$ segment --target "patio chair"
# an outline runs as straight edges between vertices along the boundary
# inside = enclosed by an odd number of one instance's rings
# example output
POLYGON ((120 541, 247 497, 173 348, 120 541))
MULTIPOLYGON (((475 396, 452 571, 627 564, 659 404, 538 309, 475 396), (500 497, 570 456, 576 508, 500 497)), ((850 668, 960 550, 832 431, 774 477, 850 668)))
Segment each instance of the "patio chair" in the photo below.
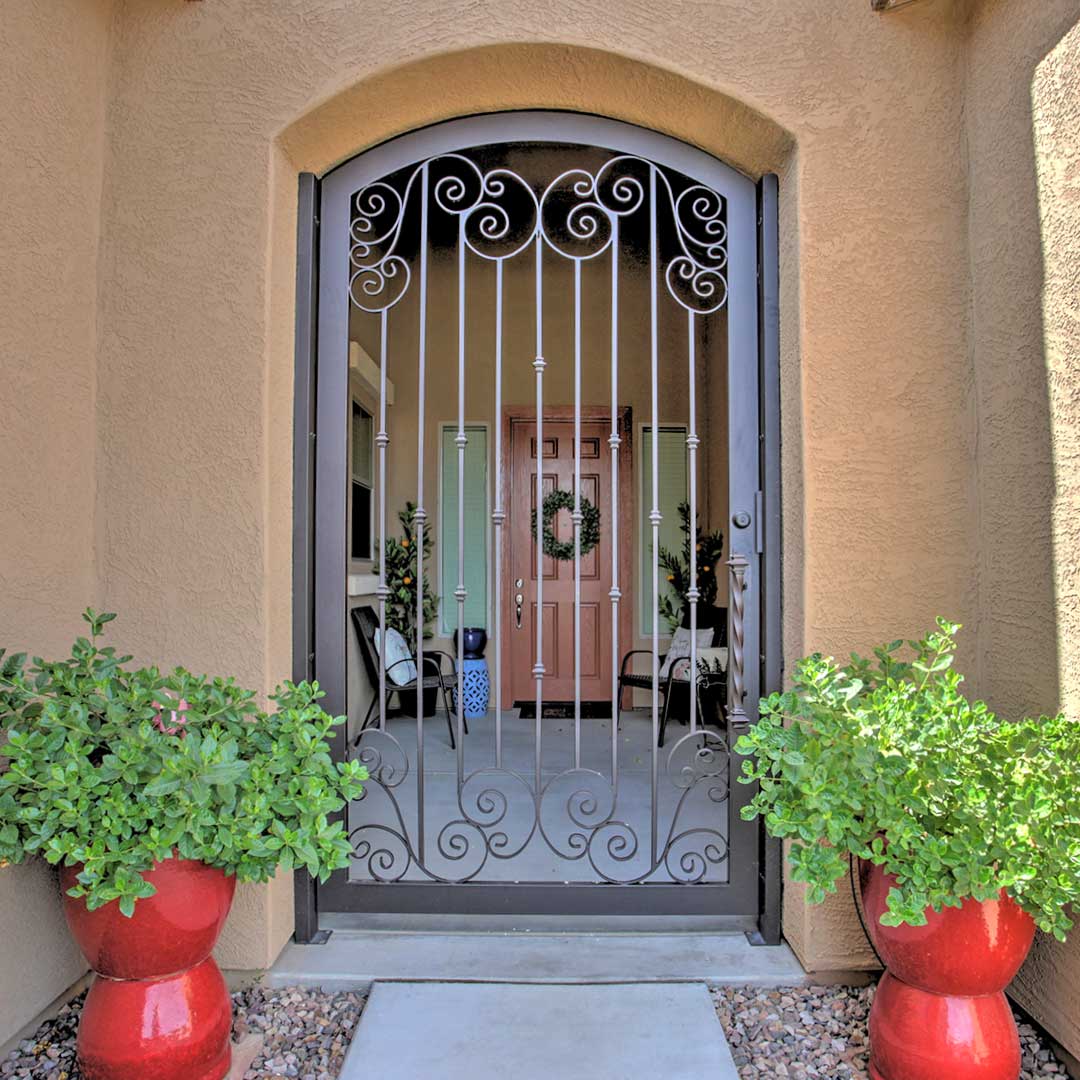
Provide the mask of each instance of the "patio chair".
MULTIPOLYGON (((387 665, 386 707, 389 708, 392 697, 409 692, 415 694, 418 710, 423 710, 424 690, 435 690, 440 695, 447 715, 447 722, 451 748, 456 749, 451 698, 451 687, 456 685, 457 675, 454 659, 447 653, 439 650, 425 650, 423 656, 423 673, 414 653, 387 665), (409 662, 415 665, 418 676, 405 682, 394 681, 390 674, 391 670, 409 662), (443 671, 443 661, 449 663, 449 671, 443 671)), ((379 651, 375 643, 375 634, 379 627, 377 614, 370 605, 351 609, 351 617, 357 636, 363 661, 374 692, 371 704, 354 740, 355 746, 375 715, 379 700, 379 651)), ((463 733, 468 734, 467 722, 463 720, 463 733)))
MULTIPOLYGON (((690 684, 689 680, 675 678, 677 664, 672 663, 666 676, 660 677, 658 691, 662 699, 658 737, 658 746, 664 746, 671 704, 674 697, 681 696, 684 686, 688 699, 690 684)), ((617 710, 622 712, 625 688, 653 690, 652 672, 638 673, 627 670, 630 660, 636 655, 652 655, 652 649, 634 649, 627 652, 622 658, 618 683, 617 710)), ((715 647, 727 645, 727 608, 716 608, 717 613, 711 645, 715 647)), ((703 679, 704 686, 711 693, 723 693, 726 688, 726 676, 721 678, 714 675, 703 679)), ((667 654, 659 654, 657 669, 662 670, 667 654)))

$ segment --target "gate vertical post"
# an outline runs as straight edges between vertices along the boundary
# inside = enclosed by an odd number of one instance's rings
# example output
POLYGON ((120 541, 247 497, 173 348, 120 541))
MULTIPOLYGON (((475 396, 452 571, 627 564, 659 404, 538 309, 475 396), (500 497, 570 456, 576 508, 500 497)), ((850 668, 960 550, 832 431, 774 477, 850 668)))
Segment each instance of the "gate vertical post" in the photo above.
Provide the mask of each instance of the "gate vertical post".
MULTIPOLYGON (((778 180, 775 174, 766 174, 758 183, 758 211, 759 365, 761 454, 760 467, 763 495, 761 582, 762 626, 762 694, 767 695, 782 689, 781 482, 778 204, 778 180)), ((775 945, 781 942, 782 844, 761 829, 761 852, 759 867, 759 929, 750 937, 754 944, 775 945)))
MULTIPOLYGON (((299 175, 298 196, 296 308, 294 367, 293 479, 294 483, 293 538, 293 578, 292 677, 294 682, 312 680, 314 667, 314 510, 316 323, 318 288, 318 229, 319 181, 313 174, 303 173, 299 175)), ((299 943, 314 943, 319 936, 317 901, 315 882, 305 869, 294 872, 295 939, 299 943)))

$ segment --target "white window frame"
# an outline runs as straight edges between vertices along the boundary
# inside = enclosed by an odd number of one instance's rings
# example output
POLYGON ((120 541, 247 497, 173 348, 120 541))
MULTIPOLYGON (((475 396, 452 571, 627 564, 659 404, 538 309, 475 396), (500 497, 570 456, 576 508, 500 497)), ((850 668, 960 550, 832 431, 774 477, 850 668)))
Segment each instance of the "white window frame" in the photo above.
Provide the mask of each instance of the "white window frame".
MULTIPOLYGON (((452 595, 457 586, 457 579, 447 583, 443 578, 443 540, 445 533, 443 478, 445 474, 445 435, 448 430, 456 434, 458 427, 457 421, 443 421, 437 425, 438 449, 438 526, 434 554, 436 558, 439 602, 437 628, 439 636, 449 638, 457 628, 456 598, 452 595)), ((488 420, 465 421, 464 425, 467 433, 471 428, 484 430, 486 443, 485 466, 485 523, 490 522, 492 500, 493 468, 492 425, 488 420)), ((492 530, 485 525, 486 590, 484 620, 490 636, 493 631, 491 623, 493 596, 493 559, 492 530)), ((456 454, 456 446, 452 452, 456 454)))
POLYGON ((349 466, 347 496, 348 560, 349 576, 370 576, 377 561, 376 540, 376 523, 377 475, 374 440, 376 424, 376 411, 366 396, 354 390, 350 393, 349 406, 348 443, 348 460, 349 466), (353 409, 357 406, 372 419, 371 429, 372 433, 371 459, 372 470, 370 488, 371 494, 370 543, 371 557, 366 559, 352 557, 352 497, 354 478, 352 470, 353 458, 353 425, 352 421, 353 409))
MULTIPOLYGON (((648 526, 645 520, 645 515, 651 507, 651 490, 646 491, 646 473, 651 470, 652 463, 651 452, 645 452, 644 433, 652 430, 651 422, 640 421, 637 425, 637 445, 640 449, 640 464, 636 470, 637 476, 638 504, 636 508, 635 525, 637 536, 636 568, 635 573, 638 586, 637 594, 638 598, 636 619, 638 636, 642 638, 651 638, 651 631, 646 628, 646 603, 652 604, 651 585, 651 574, 646 574, 644 555, 648 545, 648 526)), ((686 421, 669 421, 659 420, 658 430, 673 430, 683 432, 684 438, 689 429, 686 421)), ((661 626, 659 636, 661 641, 668 640, 673 636, 665 621, 661 626)), ((684 497, 688 499, 689 487, 689 461, 687 467, 687 488, 684 497)))

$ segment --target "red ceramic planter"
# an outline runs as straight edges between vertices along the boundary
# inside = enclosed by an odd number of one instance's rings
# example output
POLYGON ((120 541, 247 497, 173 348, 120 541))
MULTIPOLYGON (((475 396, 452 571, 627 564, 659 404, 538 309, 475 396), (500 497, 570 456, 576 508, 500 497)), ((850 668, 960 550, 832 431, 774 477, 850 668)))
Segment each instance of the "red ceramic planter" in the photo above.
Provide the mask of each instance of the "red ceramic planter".
POLYGON ((74 884, 78 868, 62 867, 60 876, 67 922, 96 977, 85 1002, 78 1035, 78 1057, 83 1080, 221 1080, 230 1069, 231 1004, 227 989, 211 953, 229 910, 235 889, 235 879, 196 860, 171 859, 157 864, 144 875, 157 889, 155 896, 137 901, 132 918, 123 917, 116 901, 90 912, 83 901, 65 895, 74 884))
POLYGON ((927 925, 888 927, 879 922, 895 879, 873 864, 860 863, 860 887, 870 935, 887 969, 875 995, 870 1017, 872 1080, 1017 1080, 1021 1059, 1018 1034, 1004 991, 1030 950, 1035 930, 1034 920, 1003 892, 993 901, 965 900, 961 908, 927 909, 927 925))

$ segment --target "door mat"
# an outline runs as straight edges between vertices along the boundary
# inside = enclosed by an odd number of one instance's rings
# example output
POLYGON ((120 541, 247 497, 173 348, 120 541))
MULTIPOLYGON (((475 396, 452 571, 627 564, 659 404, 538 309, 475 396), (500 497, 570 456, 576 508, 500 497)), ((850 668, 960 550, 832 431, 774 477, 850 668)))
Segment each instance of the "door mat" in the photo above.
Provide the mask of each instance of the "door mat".
MULTIPOLYGON (((542 717, 552 719, 574 719, 575 711, 573 701, 544 701, 543 706, 542 717)), ((612 714, 611 701, 581 701, 581 714, 582 719, 610 719, 612 714)), ((520 710, 520 719, 536 719, 536 701, 515 701, 513 707, 520 710)))

